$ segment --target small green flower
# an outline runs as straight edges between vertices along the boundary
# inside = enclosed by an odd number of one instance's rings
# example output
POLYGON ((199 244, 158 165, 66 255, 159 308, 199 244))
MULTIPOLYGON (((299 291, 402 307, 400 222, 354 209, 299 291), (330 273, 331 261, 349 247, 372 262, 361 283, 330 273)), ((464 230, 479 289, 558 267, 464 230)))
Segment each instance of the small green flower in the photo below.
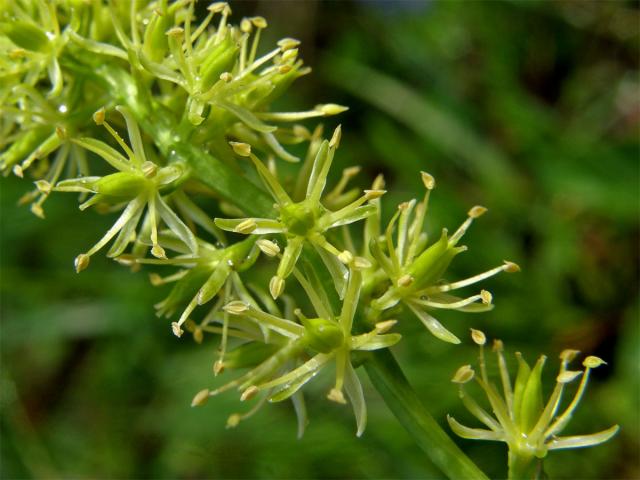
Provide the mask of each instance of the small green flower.
POLYGON ((47 95, 51 98, 59 96, 63 88, 63 76, 59 59, 68 41, 68 33, 60 26, 59 7, 62 11, 62 16, 69 15, 70 9, 65 5, 56 5, 63 2, 47 2, 43 0, 14 0, 10 1, 2 0, 0 4, 0 38, 7 41, 0 41, 0 78, 14 78, 9 84, 23 84, 33 87, 46 78, 51 86, 47 95))
POLYGON ((247 400, 261 392, 266 392, 265 397, 272 401, 281 401, 291 397, 328 365, 335 362, 335 384, 327 395, 328 399, 342 404, 347 403, 343 391, 351 401, 357 423, 357 436, 362 435, 366 425, 366 406, 361 385, 351 362, 351 356, 353 351, 370 351, 388 347, 400 341, 400 334, 386 334, 396 321, 381 322, 370 332, 358 335, 352 335, 353 320, 357 308, 362 281, 361 270, 370 267, 369 261, 357 256, 350 263, 348 284, 340 314, 336 317, 323 299, 323 288, 315 284, 294 269, 294 274, 305 290, 318 316, 314 318, 308 318, 297 308, 294 313, 300 323, 269 314, 244 301, 234 301, 224 307, 225 311, 237 317, 250 319, 259 325, 272 331, 280 338, 286 338, 287 342, 260 364, 241 377, 213 390, 206 390, 207 394, 199 392, 193 403, 200 404, 203 398, 216 395, 234 387, 242 392, 241 400, 247 400), (288 369, 286 373, 280 373, 283 368, 288 369), (305 359, 309 353, 311 358, 305 359))
POLYGON ((308 112, 269 112, 266 107, 285 92, 292 82, 310 71, 298 56, 299 41, 289 38, 280 40, 275 48, 263 55, 258 55, 262 31, 268 26, 266 20, 259 16, 242 19, 239 26, 229 24, 228 19, 232 12, 226 2, 215 2, 207 8, 208 14, 195 28, 194 1, 173 3, 168 6, 166 1, 157 3, 156 8, 138 12, 134 1, 130 16, 144 15, 146 22, 142 29, 139 22, 132 22, 129 36, 125 34, 126 29, 115 16, 114 22, 122 48, 115 52, 106 52, 86 39, 84 46, 98 52, 132 59, 135 68, 162 84, 164 91, 174 93, 165 97, 165 106, 183 117, 178 130, 193 135, 193 140, 206 145, 220 159, 233 160, 227 144, 221 141, 220 134, 230 133, 232 137, 274 154, 287 161, 296 162, 298 158, 286 151, 280 142, 288 136, 282 129, 264 122, 294 122, 309 118, 335 115, 347 109, 335 104, 320 105, 308 112), (212 26, 216 15, 221 16, 218 23, 212 26))
POLYGON ((505 261, 503 265, 466 279, 453 282, 442 281, 445 273, 454 257, 468 248, 457 244, 473 221, 486 212, 486 208, 477 205, 469 211, 467 220, 450 236, 444 228, 438 241, 427 247, 427 236, 423 232, 423 225, 428 206, 430 192, 436 186, 433 177, 426 172, 422 172, 422 178, 426 191, 423 201, 417 204, 415 200, 400 204, 396 213, 389 223, 383 236, 380 235, 379 215, 373 216, 367 226, 370 254, 385 274, 391 283, 384 294, 372 301, 369 315, 375 318, 380 312, 392 308, 400 302, 407 307, 416 315, 435 337, 451 343, 460 343, 459 339, 427 312, 432 309, 453 309, 466 312, 482 312, 492 309, 492 295, 486 290, 467 298, 460 298, 446 293, 476 283, 501 272, 516 272, 520 269, 515 263, 505 261), (397 239, 394 246, 393 235, 397 223, 397 239))
POLYGON ((216 225, 224 230, 244 234, 255 234, 260 235, 278 233, 285 235, 287 242, 275 276, 270 281, 269 289, 274 299, 281 295, 284 289, 286 278, 292 273, 305 242, 309 242, 318 252, 331 274, 341 298, 345 293, 347 271, 344 265, 353 261, 353 254, 347 250, 341 251, 329 242, 325 234, 328 230, 362 220, 375 212, 375 207, 365 203, 384 194, 384 190, 368 190, 360 197, 337 211, 328 210, 320 201, 334 154, 339 142, 341 131, 339 126, 335 131, 331 141, 324 140, 317 152, 307 185, 305 198, 300 201, 293 201, 274 175, 251 151, 251 146, 243 143, 231 143, 237 155, 251 158, 264 184, 275 200, 278 213, 276 219, 263 218, 215 219, 216 225))
MULTIPOLYGON (((152 275, 151 280, 156 285, 176 282, 167 298, 155 306, 158 315, 167 317, 173 315, 178 308, 182 307, 186 304, 178 321, 172 323, 172 329, 174 334, 179 337, 183 334, 182 327, 197 307, 208 303, 222 291, 234 272, 242 272, 253 266, 257 259, 261 249, 256 243, 258 237, 252 236, 245 240, 223 248, 218 248, 202 240, 198 240, 198 252, 194 254, 188 251, 172 258, 158 259, 139 258, 132 260, 140 264, 163 265, 182 267, 180 271, 163 279, 158 275, 152 275)), ((231 300, 229 292, 223 294, 224 300, 223 305, 231 300)))
POLYGON ((514 386, 512 385, 503 352, 502 341, 495 340, 493 349, 496 354, 503 390, 501 394, 488 377, 484 354, 485 334, 472 328, 472 338, 480 349, 480 378, 468 364, 457 371, 452 380, 459 385, 459 395, 468 411, 489 429, 465 427, 450 416, 446 417, 450 426, 455 433, 463 438, 506 442, 509 448, 510 469, 526 469, 526 464, 536 458, 544 458, 550 450, 586 447, 598 445, 607 441, 617 433, 619 426, 615 425, 599 433, 562 437, 558 436, 567 426, 585 391, 591 369, 606 363, 597 357, 589 356, 583 361, 584 371, 573 371, 568 369, 568 364, 580 353, 575 350, 564 350, 560 356, 560 367, 556 380, 556 385, 546 404, 543 403, 541 376, 546 357, 541 355, 532 370, 520 354, 516 353, 519 366, 514 386), (464 386, 474 378, 485 393, 493 411, 493 417, 466 393, 464 386), (562 396, 565 385, 582 377, 574 397, 565 409, 560 412, 562 396))
POLYGON ((102 141, 91 138, 72 138, 72 142, 98 155, 119 172, 101 177, 81 177, 60 181, 54 187, 41 180, 38 188, 55 191, 91 193, 95 194, 80 206, 81 211, 95 204, 107 204, 118 210, 124 207, 121 215, 98 243, 85 253, 78 255, 75 260, 76 271, 80 272, 88 266, 91 256, 107 244, 112 238, 117 237, 107 255, 111 257, 117 257, 121 255, 132 240, 146 206, 148 211, 142 225, 149 225, 152 246, 151 253, 158 258, 166 258, 165 251, 158 241, 158 225, 161 219, 168 227, 188 248, 191 253, 197 253, 197 242, 192 232, 173 211, 162 197, 161 193, 168 193, 187 177, 188 171, 184 165, 175 162, 165 167, 147 159, 138 126, 125 107, 116 107, 126 120, 131 149, 105 120, 105 110, 100 110, 93 115, 96 123, 105 127, 126 153, 127 158, 102 141))

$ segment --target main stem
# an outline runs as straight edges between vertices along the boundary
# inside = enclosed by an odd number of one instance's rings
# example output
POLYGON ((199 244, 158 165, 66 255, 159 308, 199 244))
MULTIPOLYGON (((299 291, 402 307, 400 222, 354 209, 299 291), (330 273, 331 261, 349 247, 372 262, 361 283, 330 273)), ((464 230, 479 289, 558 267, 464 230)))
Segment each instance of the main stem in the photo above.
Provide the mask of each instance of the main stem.
MULTIPOLYGON (((127 105, 142 128, 154 141, 161 152, 170 161, 174 158, 189 165, 192 177, 202 182, 224 198, 244 210, 248 215, 268 216, 273 210, 271 199, 265 192, 249 182, 240 178, 233 169, 197 146, 179 137, 169 115, 164 115, 146 92, 138 88, 133 78, 123 70, 105 65, 96 72, 86 72, 105 85, 117 102, 127 105)), ((364 364, 368 374, 389 408, 435 465, 451 479, 488 479, 483 473, 456 445, 426 410, 409 384, 392 354, 387 350, 379 350, 364 364)))
POLYGON ((366 370, 374 386, 392 412, 434 464, 450 479, 487 479, 486 475, 463 453, 434 419, 425 409, 417 395, 408 382, 394 356, 388 349, 376 351, 364 364, 366 370))

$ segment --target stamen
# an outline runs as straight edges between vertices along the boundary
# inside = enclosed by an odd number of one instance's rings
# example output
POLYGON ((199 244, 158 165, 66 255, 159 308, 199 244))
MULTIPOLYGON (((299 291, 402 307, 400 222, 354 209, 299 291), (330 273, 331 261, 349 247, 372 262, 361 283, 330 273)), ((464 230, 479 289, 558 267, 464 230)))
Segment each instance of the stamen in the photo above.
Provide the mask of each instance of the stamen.
POLYGON ((427 288, 424 292, 427 294, 439 292, 445 292, 465 287, 476 283, 502 272, 515 272, 519 271, 519 267, 514 263, 505 261, 503 265, 466 279, 459 281, 427 288))
POLYGON ((484 214, 488 210, 484 207, 480 206, 475 206, 470 209, 468 213, 468 217, 453 235, 449 239, 449 246, 455 246, 459 240, 465 233, 473 221, 475 219, 479 217, 484 214))

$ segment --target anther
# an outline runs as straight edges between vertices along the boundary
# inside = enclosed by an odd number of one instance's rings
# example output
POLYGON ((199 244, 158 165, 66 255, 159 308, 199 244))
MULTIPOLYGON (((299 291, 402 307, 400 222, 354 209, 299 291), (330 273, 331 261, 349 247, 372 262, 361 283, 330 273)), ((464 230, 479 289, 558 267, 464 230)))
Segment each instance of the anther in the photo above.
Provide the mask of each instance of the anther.
POLYGON ((166 35, 175 38, 181 38, 184 34, 184 29, 180 27, 173 27, 166 32, 166 35))
POLYGON ((481 331, 476 329, 470 328, 471 333, 471 337, 474 342, 478 345, 485 345, 486 343, 486 335, 481 331))
POLYGON ((335 129, 331 139, 329 143, 329 147, 332 148, 337 149, 339 146, 340 141, 341 137, 341 125, 338 125, 336 129, 335 129))
POLYGON ((222 360, 218 360, 214 363, 213 370, 215 376, 216 376, 220 374, 224 371, 225 367, 225 366, 222 360))
POLYGON ((492 295, 489 291, 485 290, 481 290, 480 294, 481 298, 483 304, 488 305, 492 304, 492 295))
POLYGON ((334 402, 342 404, 346 404, 346 400, 342 391, 335 388, 333 388, 329 393, 327 396, 328 399, 334 402))
POLYGON ((254 26, 261 29, 267 28, 268 24, 265 18, 261 16, 255 16, 250 19, 254 26))
POLYGON ((88 267, 90 262, 90 256, 86 254, 80 254, 75 258, 74 263, 75 269, 77 273, 79 273, 88 267))
POLYGON ((250 156, 251 152, 251 147, 249 144, 245 143, 238 142, 234 142, 230 141, 229 144, 237 155, 244 157, 246 157, 250 156))
POLYGON ((347 250, 345 250, 340 253, 337 257, 339 261, 346 265, 350 264, 353 260, 353 254, 347 250))
POLYGON ((210 12, 215 13, 219 13, 223 11, 229 5, 225 2, 215 2, 208 6, 207 9, 210 12))
POLYGON ((588 356, 583 362, 583 366, 590 369, 596 368, 602 365, 606 365, 606 362, 598 357, 594 356, 588 356))
POLYGON ((235 227, 233 231, 236 233, 245 234, 249 234, 254 231, 257 227, 257 223, 252 219, 246 219, 240 223, 235 227))
POLYGON ((569 383, 576 379, 578 377, 584 372, 580 371, 563 371, 557 376, 556 381, 559 383, 564 384, 569 383))
POLYGON ((39 180, 35 182, 36 187, 38 191, 46 195, 50 194, 52 190, 52 186, 48 181, 44 180, 39 180))
POLYGON ((294 48, 300 45, 300 41, 292 38, 285 38, 278 41, 277 44, 281 49, 283 52, 290 49, 294 48))
POLYGON ((364 192, 366 200, 373 200, 382 197, 388 191, 384 190, 374 189, 376 190, 364 190, 364 192))
POLYGON ((414 277, 408 274, 405 274, 399 278, 397 282, 398 286, 403 287, 407 287, 414 283, 414 277))
POLYGON ((101 125, 104 123, 105 117, 105 111, 104 107, 102 107, 93 114, 93 119, 96 124, 97 125, 101 125))
POLYGON ((474 219, 478 218, 487 212, 487 208, 486 208, 482 206, 474 206, 469 210, 468 215, 469 217, 474 219))
POLYGON ((381 334, 383 334, 387 332, 397 324, 397 320, 389 319, 391 320, 388 320, 376 323, 375 326, 376 333, 381 334))
POLYGON ((179 338, 181 337, 184 332, 179 323, 177 322, 172 322, 171 325, 172 331, 175 336, 179 338))
POLYGON ((249 306, 241 301, 232 301, 223 307, 223 310, 231 314, 235 315, 239 315, 249 310, 249 306))
POLYGON ((424 185, 428 190, 433 190, 435 187, 435 179, 433 176, 426 172, 422 171, 421 174, 421 178, 424 185))
POLYGON ((280 251, 279 246, 275 243, 269 240, 265 239, 261 239, 256 242, 257 245, 264 254, 270 257, 275 257, 280 251))
POLYGON ((473 379, 475 375, 475 371, 471 367, 470 365, 464 365, 457 370, 451 381, 454 383, 463 384, 468 382, 473 379))
POLYGON ((363 257, 357 256, 356 257, 355 256, 351 265, 353 269, 360 271, 360 270, 364 270, 372 267, 372 263, 367 259, 363 257))
POLYGON ((243 401, 249 400, 255 397, 259 391, 258 387, 252 385, 245 390, 243 392, 241 395, 240 400, 243 401))
POLYGON ((269 288, 271 296, 275 299, 281 295, 284 290, 285 284, 285 280, 279 276, 275 276, 270 279, 269 288))
POLYGON ((505 272, 509 273, 513 273, 520 272, 520 268, 516 263, 508 261, 504 261, 504 265, 503 268, 505 272))
POLYGON ((210 396, 210 392, 209 389, 204 389, 200 391, 199 391, 194 397, 191 403, 191 407, 200 406, 206 404, 210 396))
POLYGON ((559 356, 560 359, 565 362, 571 362, 580 352, 579 350, 571 349, 564 349, 559 356))

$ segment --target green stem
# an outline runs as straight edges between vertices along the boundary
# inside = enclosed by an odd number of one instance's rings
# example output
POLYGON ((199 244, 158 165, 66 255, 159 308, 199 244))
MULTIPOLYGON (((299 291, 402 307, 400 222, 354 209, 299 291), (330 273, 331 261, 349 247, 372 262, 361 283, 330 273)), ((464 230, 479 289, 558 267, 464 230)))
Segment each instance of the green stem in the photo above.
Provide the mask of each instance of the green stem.
POLYGON ((452 479, 487 479, 486 475, 463 453, 433 418, 425 409, 417 395, 408 382, 392 353, 387 349, 376 351, 364 364, 367 372, 374 386, 382 396, 385 402, 392 412, 434 464, 448 477, 452 479))
POLYGON ((539 463, 535 457, 531 454, 515 453, 509 450, 508 459, 508 480, 536 480, 540 478, 541 468, 539 468, 539 463))

